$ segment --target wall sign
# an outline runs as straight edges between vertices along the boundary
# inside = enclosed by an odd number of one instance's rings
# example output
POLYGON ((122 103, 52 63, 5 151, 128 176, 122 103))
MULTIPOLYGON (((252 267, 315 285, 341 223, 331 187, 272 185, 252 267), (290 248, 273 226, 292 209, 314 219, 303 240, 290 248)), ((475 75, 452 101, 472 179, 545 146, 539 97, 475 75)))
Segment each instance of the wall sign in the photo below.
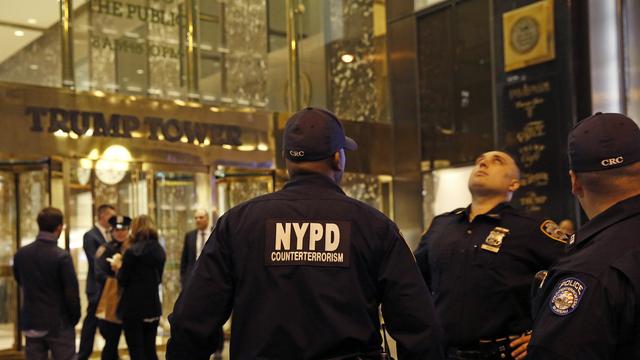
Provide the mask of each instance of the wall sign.
POLYGON ((504 61, 505 71, 507 72, 555 59, 554 24, 553 0, 544 0, 517 9, 503 14, 503 35, 504 61))
POLYGON ((100 137, 131 138, 145 138, 151 140, 174 142, 182 142, 200 145, 226 145, 237 146, 241 145, 242 128, 238 126, 202 123, 172 118, 166 119, 158 117, 146 116, 141 119, 136 116, 116 113, 108 115, 102 112, 88 111, 51 107, 27 106, 24 113, 31 122, 30 131, 35 132, 46 132, 51 133, 62 132, 66 134, 73 133, 79 137, 87 136, 100 137))

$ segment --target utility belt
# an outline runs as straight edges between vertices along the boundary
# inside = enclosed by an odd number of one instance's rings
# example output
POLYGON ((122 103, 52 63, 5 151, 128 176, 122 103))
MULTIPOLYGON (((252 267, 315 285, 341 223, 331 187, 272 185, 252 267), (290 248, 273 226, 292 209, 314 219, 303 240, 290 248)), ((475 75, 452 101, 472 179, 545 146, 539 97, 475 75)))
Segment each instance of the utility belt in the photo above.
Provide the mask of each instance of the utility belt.
POLYGON ((520 335, 510 335, 510 336, 493 339, 480 339, 477 346, 456 348, 457 347, 448 347, 446 353, 446 358, 449 360, 473 360, 477 359, 488 360, 514 360, 510 353, 514 350, 509 345, 512 341, 520 337, 520 335))

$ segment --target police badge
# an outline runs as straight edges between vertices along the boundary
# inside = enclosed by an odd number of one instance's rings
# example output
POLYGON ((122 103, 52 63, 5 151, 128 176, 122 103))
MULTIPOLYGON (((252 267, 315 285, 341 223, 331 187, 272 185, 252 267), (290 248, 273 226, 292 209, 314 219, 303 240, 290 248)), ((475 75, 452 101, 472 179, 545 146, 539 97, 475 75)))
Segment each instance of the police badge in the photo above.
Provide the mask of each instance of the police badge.
POLYGON ((566 278, 559 283, 554 292, 549 304, 552 312, 558 315, 563 316, 568 315, 576 309, 586 289, 586 286, 583 282, 576 278, 566 278))
POLYGON ((485 240, 484 244, 481 245, 481 248, 491 252, 498 253, 502 244, 504 237, 508 234, 510 230, 505 228, 499 227, 495 227, 490 233, 485 240))

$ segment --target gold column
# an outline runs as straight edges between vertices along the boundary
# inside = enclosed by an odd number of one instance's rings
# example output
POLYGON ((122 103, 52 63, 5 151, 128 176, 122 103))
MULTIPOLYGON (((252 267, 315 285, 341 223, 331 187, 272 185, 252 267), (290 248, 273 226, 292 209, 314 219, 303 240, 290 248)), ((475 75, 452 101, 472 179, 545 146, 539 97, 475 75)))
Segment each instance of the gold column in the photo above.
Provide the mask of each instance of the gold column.
POLYGON ((187 90, 189 98, 199 98, 199 90, 198 61, 199 57, 198 44, 198 19, 197 0, 186 0, 187 30, 187 90))
POLYGON ((74 73, 73 50, 72 16, 73 9, 72 4, 72 0, 59 0, 61 24, 61 46, 62 68, 62 81, 64 87, 74 88, 75 84, 74 73))
POLYGON ((301 10, 298 3, 298 0, 286 0, 287 22, 287 31, 288 53, 289 58, 288 65, 289 79, 288 77, 289 111, 292 112, 298 111, 300 106, 300 76, 299 53, 297 27, 297 15, 301 10))

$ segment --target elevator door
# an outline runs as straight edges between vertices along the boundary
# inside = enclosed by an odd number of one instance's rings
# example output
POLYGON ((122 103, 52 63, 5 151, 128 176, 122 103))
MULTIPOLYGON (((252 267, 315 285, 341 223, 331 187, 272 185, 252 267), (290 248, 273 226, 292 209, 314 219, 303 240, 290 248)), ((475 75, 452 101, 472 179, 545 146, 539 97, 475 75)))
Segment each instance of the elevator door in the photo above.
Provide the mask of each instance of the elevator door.
POLYGON ((0 357, 5 354, 20 350, 22 346, 21 335, 18 328, 18 314, 19 294, 18 287, 13 276, 12 266, 14 253, 21 247, 33 242, 38 232, 36 220, 37 213, 44 207, 49 205, 51 200, 50 196, 49 161, 40 162, 22 162, 0 163, 0 357))

